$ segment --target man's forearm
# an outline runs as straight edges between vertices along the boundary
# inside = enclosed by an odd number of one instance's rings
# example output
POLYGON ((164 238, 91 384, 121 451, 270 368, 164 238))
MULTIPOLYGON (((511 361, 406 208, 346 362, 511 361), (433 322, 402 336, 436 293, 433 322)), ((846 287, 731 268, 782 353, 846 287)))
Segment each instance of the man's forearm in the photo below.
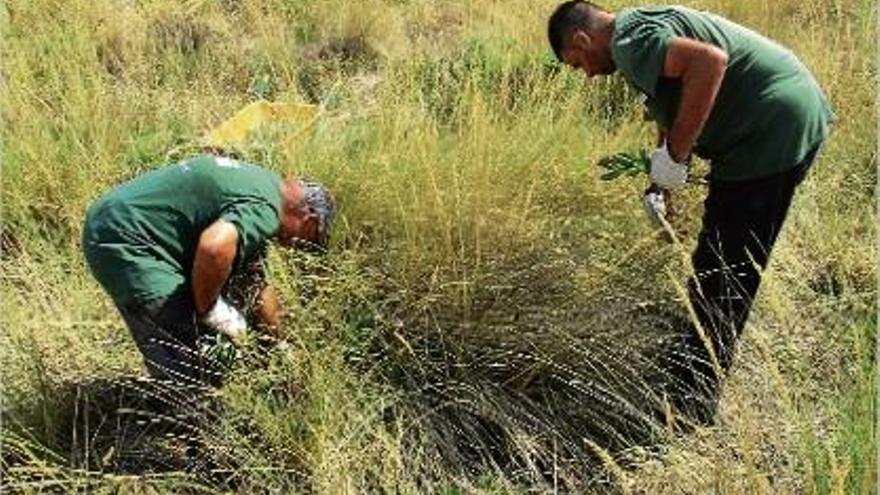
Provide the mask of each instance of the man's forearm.
POLYGON ((192 284, 195 307, 198 314, 203 314, 210 310, 214 303, 220 295, 222 289, 231 271, 231 263, 225 267, 223 263, 219 263, 206 257, 197 255, 194 265, 192 276, 192 284))
POLYGON ((712 110, 726 70, 727 56, 723 51, 711 45, 686 40, 671 44, 667 57, 666 66, 667 76, 679 77, 681 81, 681 99, 675 120, 667 135, 667 147, 673 159, 679 162, 684 161, 689 155, 704 127, 712 110))
POLYGON ((676 119, 667 137, 667 146, 672 157, 679 162, 684 161, 690 154, 703 128, 714 105, 715 97, 720 86, 720 79, 714 81, 706 79, 700 76, 694 76, 696 80, 691 82, 689 86, 683 81, 682 98, 676 119))
POLYGON ((237 230, 232 224, 222 221, 217 221, 206 229, 201 235, 196 251, 191 277, 194 303, 197 314, 203 314, 209 311, 220 295, 222 288, 231 273, 237 250, 237 230))

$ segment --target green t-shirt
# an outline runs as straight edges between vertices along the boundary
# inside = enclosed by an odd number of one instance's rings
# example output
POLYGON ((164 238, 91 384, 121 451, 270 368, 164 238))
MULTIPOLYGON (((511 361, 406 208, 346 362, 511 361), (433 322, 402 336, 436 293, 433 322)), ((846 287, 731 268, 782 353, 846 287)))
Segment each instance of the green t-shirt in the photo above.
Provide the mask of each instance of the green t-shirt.
POLYGON ((623 9, 616 17, 611 44, 613 60, 627 81, 645 96, 648 113, 662 128, 670 129, 675 118, 681 94, 681 80, 662 77, 666 51, 671 38, 684 37, 716 45, 728 54, 728 65, 713 108, 695 147, 697 155, 712 161, 711 178, 723 180, 743 180, 770 175, 794 167, 826 137, 833 116, 829 104, 813 76, 792 52, 773 41, 719 16, 678 6, 623 9))
POLYGON ((277 174, 259 167, 220 157, 202 156, 147 173, 117 187, 93 203, 88 210, 83 235, 83 246, 86 257, 97 279, 117 302, 154 300, 189 290, 190 275, 199 238, 203 230, 216 220, 222 219, 234 224, 238 231, 239 242, 234 270, 241 268, 247 260, 262 249, 279 228, 279 214, 281 206, 280 178, 277 174))

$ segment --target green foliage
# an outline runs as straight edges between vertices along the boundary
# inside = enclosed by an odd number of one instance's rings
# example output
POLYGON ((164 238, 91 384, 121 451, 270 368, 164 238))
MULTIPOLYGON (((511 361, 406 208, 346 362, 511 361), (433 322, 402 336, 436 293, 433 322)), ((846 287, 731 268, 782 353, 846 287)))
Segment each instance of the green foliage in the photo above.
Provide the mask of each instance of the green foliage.
POLYGON ((650 171, 650 156, 646 150, 642 150, 637 152, 623 152, 599 159, 598 166, 606 170, 608 170, 599 177, 606 181, 613 180, 621 176, 632 177, 642 174, 648 174, 650 171))
POLYGON ((437 57, 430 56, 416 60, 411 68, 420 100, 430 114, 441 123, 452 123, 457 118, 463 118, 472 104, 475 96, 486 99, 506 110, 512 112, 538 104, 541 96, 550 96, 540 90, 542 85, 558 77, 564 80, 565 88, 574 91, 578 90, 573 78, 565 78, 558 65, 545 54, 540 56, 534 53, 520 54, 512 50, 510 42, 472 38, 450 54, 437 57))
POLYGON ((825 399, 830 403, 839 404, 836 410, 838 429, 829 433, 829 439, 821 439, 818 432, 809 427, 804 433, 805 449, 808 455, 811 491, 819 494, 842 493, 870 493, 877 478, 876 447, 877 402, 876 357, 877 322, 874 318, 863 322, 857 322, 849 330, 848 339, 852 339, 854 358, 845 388, 825 399))
POLYGON ((221 334, 215 334, 209 336, 207 335, 202 337, 197 344, 202 354, 210 360, 219 364, 223 369, 228 370, 232 368, 236 361, 238 353, 234 344, 229 338, 221 334))

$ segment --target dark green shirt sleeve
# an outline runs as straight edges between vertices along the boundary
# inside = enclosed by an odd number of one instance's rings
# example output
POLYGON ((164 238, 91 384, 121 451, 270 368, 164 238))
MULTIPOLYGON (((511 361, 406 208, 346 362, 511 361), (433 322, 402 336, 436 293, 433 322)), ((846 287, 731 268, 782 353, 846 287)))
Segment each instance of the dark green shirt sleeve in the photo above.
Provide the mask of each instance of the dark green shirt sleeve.
POLYGON ((658 83, 663 74, 667 49, 671 40, 675 35, 673 31, 669 26, 659 22, 645 22, 630 26, 620 31, 616 31, 612 40, 612 56, 618 68, 631 83, 651 98, 655 97, 658 83))
POLYGON ((276 234, 279 227, 279 216, 275 208, 267 202, 256 200, 242 200, 225 207, 219 218, 234 224, 238 232, 238 247, 235 264, 236 269, 241 269, 251 257, 260 252, 266 245, 270 238, 276 234))

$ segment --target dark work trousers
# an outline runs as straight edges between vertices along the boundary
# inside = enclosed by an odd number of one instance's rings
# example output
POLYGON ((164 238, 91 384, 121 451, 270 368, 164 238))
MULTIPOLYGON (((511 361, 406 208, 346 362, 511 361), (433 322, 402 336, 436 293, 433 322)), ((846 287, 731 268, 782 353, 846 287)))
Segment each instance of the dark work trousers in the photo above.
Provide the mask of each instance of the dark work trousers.
POLYGON ((705 200, 702 227, 692 259, 694 274, 688 281, 689 299, 703 330, 703 338, 693 324, 688 325, 673 374, 688 391, 705 396, 713 402, 716 398, 720 380, 731 365, 736 343, 741 334, 760 284, 762 271, 766 268, 770 254, 786 217, 796 187, 801 183, 819 151, 817 146, 804 160, 792 169, 770 176, 752 180, 731 182, 710 180, 708 196, 705 200), (708 351, 711 346, 721 370, 715 367, 708 351))
POLYGON ((209 385, 218 386, 222 381, 222 375, 217 364, 200 353, 197 347, 199 328, 190 296, 182 294, 146 302, 136 302, 116 303, 118 308, 138 348, 143 356, 145 365, 150 376, 155 378, 173 381, 184 385, 203 386, 209 385))
MULTIPOLYGON (((123 318, 139 350, 143 356, 146 369, 151 377, 173 381, 183 385, 203 386, 207 385, 218 386, 222 384, 225 365, 206 355, 199 348, 199 337, 216 333, 199 324, 196 317, 191 290, 188 285, 181 285, 180 289, 168 296, 145 301, 135 299, 113 300, 123 318)), ((252 328, 258 328, 259 322, 255 312, 260 292, 265 285, 265 274, 263 269, 264 251, 245 264, 243 268, 232 273, 222 295, 236 307, 242 310, 252 328)), ((99 269, 99 261, 93 261, 86 249, 86 259, 97 280, 103 284, 103 279, 111 274, 99 269)))

